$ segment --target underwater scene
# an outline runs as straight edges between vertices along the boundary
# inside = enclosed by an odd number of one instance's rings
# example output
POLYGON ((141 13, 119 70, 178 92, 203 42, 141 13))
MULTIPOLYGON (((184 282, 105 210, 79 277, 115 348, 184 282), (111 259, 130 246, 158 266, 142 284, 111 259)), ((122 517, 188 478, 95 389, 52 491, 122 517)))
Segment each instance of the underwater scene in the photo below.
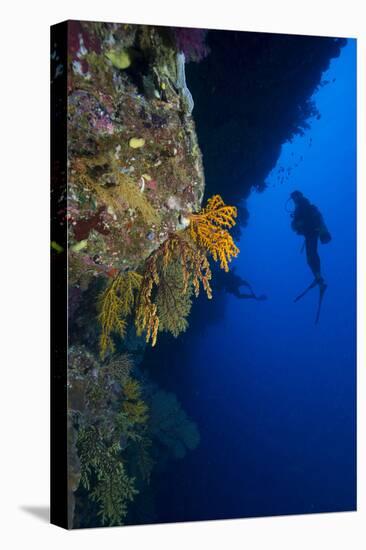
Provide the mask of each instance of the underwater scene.
POLYGON ((69 21, 67 25, 67 68, 58 62, 57 47, 52 56, 52 81, 67 73, 67 206, 57 212, 57 223, 67 228, 67 250, 55 239, 51 244, 54 258, 67 254, 68 308, 67 421, 68 527, 79 528, 356 510, 356 41, 352 39, 108 23, 69 21))

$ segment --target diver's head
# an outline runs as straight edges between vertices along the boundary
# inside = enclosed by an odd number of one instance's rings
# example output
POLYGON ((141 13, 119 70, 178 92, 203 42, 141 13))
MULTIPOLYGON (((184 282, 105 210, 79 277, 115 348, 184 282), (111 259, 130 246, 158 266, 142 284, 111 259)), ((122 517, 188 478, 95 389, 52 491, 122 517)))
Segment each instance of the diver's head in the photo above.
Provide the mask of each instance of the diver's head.
POLYGON ((291 199, 294 201, 295 205, 299 204, 304 198, 304 196, 300 191, 296 190, 291 193, 290 198, 291 199))
POLYGON ((289 207, 289 204, 292 199, 295 205, 295 209, 305 198, 303 194, 299 191, 296 190, 291 193, 289 197, 285 203, 285 210, 292 215, 294 214, 295 210, 292 210, 290 205, 289 207))

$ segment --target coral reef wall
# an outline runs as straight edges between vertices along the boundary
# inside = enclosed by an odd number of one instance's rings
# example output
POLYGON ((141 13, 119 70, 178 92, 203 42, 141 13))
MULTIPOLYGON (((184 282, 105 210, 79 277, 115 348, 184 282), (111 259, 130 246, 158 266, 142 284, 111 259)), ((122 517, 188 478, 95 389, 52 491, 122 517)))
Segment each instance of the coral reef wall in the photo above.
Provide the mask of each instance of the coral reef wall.
POLYGON ((96 274, 114 274, 120 270, 135 269, 166 239, 168 234, 184 227, 185 216, 191 212, 199 210, 204 192, 204 174, 192 116, 192 106, 187 105, 188 90, 185 83, 185 68, 184 55, 175 50, 174 43, 167 30, 145 26, 74 22, 69 22, 69 43, 68 152, 69 156, 68 193, 68 209, 70 256, 70 276, 75 282, 82 278, 84 286, 96 274))
MULTIPOLYGON (((205 33, 144 26, 70 21, 68 25, 68 99, 67 103, 68 157, 67 206, 59 209, 56 223, 68 229, 68 316, 69 344, 67 384, 68 402, 68 524, 70 528, 154 521, 154 504, 150 481, 156 467, 161 469, 167 460, 180 459, 196 448, 200 440, 198 428, 185 412, 174 394, 159 388, 139 366, 147 343, 155 345, 158 332, 169 332, 175 337, 186 329, 193 295, 198 296, 201 285, 211 299, 209 255, 228 271, 228 262, 239 252, 228 230, 235 224, 236 208, 226 205, 218 195, 201 211, 205 183, 201 156, 192 115, 194 103, 185 78, 186 58, 198 60, 208 53, 204 45, 205 33)), ((53 240, 52 246, 54 259, 66 253, 65 246, 53 240)))

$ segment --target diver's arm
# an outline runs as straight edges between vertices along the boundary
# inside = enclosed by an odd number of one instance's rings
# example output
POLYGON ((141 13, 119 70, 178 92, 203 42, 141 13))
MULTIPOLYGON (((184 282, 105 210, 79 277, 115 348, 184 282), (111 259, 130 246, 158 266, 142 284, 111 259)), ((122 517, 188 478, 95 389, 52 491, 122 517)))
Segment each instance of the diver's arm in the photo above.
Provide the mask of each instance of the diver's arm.
POLYGON ((238 292, 234 294, 237 298, 242 299, 256 299, 256 297, 254 293, 249 294, 243 293, 242 293, 238 291, 238 292))
POLYGON ((257 295, 253 293, 249 294, 242 293, 238 293, 234 295, 240 299, 253 299, 259 301, 263 301, 267 299, 267 296, 263 294, 258 296, 257 295))

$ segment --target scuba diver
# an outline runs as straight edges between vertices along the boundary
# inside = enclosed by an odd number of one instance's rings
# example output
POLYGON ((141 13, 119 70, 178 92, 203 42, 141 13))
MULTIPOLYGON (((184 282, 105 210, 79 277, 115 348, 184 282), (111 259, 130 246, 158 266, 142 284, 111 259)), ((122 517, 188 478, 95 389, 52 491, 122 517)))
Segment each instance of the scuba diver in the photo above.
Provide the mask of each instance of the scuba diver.
POLYGON ((267 296, 263 294, 259 295, 255 294, 250 284, 245 280, 235 273, 235 267, 227 273, 222 271, 221 269, 217 271, 214 278, 213 278, 215 290, 224 290, 229 293, 240 299, 253 299, 258 301, 262 301, 267 300, 267 296), (243 292, 239 289, 243 287, 249 288, 249 292, 243 292))
POLYGON ((318 250, 318 239, 323 244, 329 243, 331 239, 331 235, 326 226, 322 215, 316 206, 312 204, 300 191, 295 191, 291 193, 286 205, 290 199, 294 202, 295 208, 291 215, 292 219, 291 228, 298 234, 304 236, 305 240, 304 244, 306 251, 307 262, 314 276, 313 282, 300 294, 294 299, 295 303, 308 293, 312 288, 319 287, 319 296, 318 307, 315 322, 316 324, 319 320, 322 302, 327 286, 321 274, 321 265, 318 250))

